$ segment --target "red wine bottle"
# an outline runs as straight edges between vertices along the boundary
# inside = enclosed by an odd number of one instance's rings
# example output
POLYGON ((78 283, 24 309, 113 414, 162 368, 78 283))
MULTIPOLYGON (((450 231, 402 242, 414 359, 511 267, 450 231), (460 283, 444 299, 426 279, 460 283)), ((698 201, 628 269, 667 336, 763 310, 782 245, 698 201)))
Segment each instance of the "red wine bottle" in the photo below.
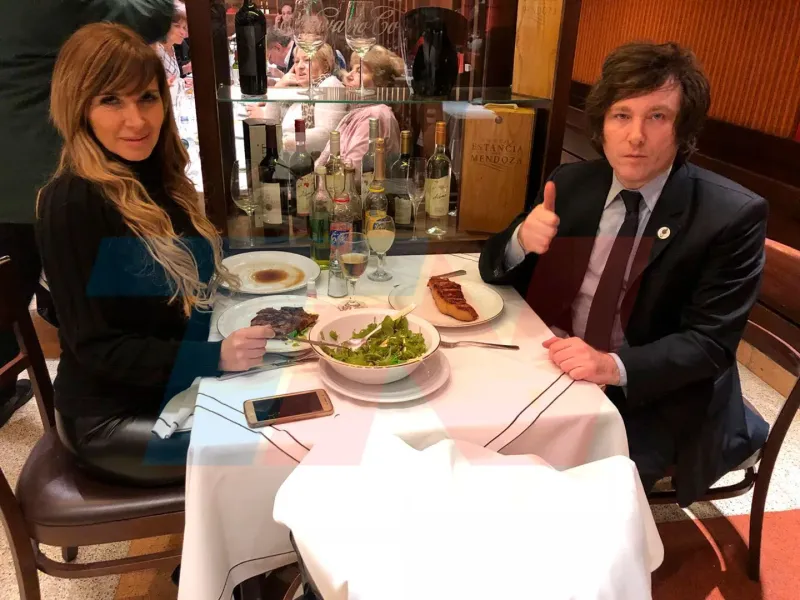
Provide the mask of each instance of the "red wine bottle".
POLYGON ((261 198, 263 209, 264 237, 279 237, 289 240, 289 202, 286 181, 281 175, 278 162, 277 127, 274 123, 267 123, 265 155, 259 166, 259 174, 261 198))
POLYGON ((235 16, 235 28, 241 93, 247 95, 265 95, 267 88, 266 57, 266 19, 264 15, 255 5, 252 0, 245 0, 235 16))

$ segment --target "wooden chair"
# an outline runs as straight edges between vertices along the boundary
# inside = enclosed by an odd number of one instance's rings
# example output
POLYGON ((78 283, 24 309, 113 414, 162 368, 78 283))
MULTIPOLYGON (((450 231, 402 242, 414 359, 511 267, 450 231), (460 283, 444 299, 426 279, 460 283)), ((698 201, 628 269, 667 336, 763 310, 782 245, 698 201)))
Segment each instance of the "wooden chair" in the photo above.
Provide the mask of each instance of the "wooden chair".
POLYGON ((37 569, 54 577, 86 578, 153 568, 166 568, 179 564, 181 549, 84 564, 68 564, 76 557, 79 546, 102 544, 180 533, 184 530, 184 487, 138 488, 111 485, 93 480, 76 467, 67 451, 61 446, 54 424, 53 388, 25 300, 17 291, 16 278, 9 257, 0 257, 0 327, 14 329, 21 350, 18 356, 0 369, 0 382, 13 381, 24 370, 28 370, 45 432, 25 461, 15 493, 0 469, 0 512, 15 565, 21 600, 40 600, 40 593, 37 569), (39 544, 61 547, 65 562, 52 561, 40 551, 39 544))
MULTIPOLYGON (((760 555, 765 506, 770 480, 783 442, 790 426, 800 407, 800 381, 794 385, 783 405, 763 447, 733 471, 744 470, 743 478, 736 483, 718 487, 712 487, 699 501, 719 500, 742 495, 754 489, 750 515, 748 574, 752 580, 758 581, 760 576, 760 555)), ((785 369, 800 378, 800 352, 766 329, 752 322, 748 322, 744 336, 754 346, 771 357, 785 369)), ((651 504, 675 503, 676 499, 674 490, 650 492, 649 499, 651 504)))

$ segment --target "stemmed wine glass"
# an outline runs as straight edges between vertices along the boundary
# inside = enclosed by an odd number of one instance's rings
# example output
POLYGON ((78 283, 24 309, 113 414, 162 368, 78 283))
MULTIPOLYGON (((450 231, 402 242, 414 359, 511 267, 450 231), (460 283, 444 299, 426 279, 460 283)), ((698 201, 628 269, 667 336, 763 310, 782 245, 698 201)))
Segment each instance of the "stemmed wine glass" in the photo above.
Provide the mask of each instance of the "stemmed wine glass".
POLYGON ((367 305, 354 299, 356 283, 366 270, 370 253, 367 237, 362 233, 351 232, 340 236, 336 251, 336 255, 339 263, 349 284, 349 299, 338 307, 341 311, 355 308, 363 308, 367 305))
POLYGON ((345 23, 345 38, 348 45, 359 57, 360 63, 359 71, 360 85, 360 96, 372 95, 376 91, 369 89, 365 89, 363 79, 363 59, 369 51, 377 42, 377 36, 374 29, 377 22, 374 13, 374 0, 350 0, 348 5, 345 23))
POLYGON ((292 23, 293 35, 296 45, 305 52, 309 60, 309 72, 308 95, 309 99, 314 98, 310 63, 319 49, 324 45, 327 36, 328 26, 328 20, 324 13, 324 8, 322 0, 295 0, 295 6, 292 23))
POLYGON ((378 256, 379 261, 377 270, 367 275, 370 280, 381 282, 393 279, 391 273, 387 272, 384 267, 386 254, 393 244, 395 237, 395 225, 394 221, 391 217, 387 216, 373 221, 369 229, 366 233, 370 247, 378 256))
POLYGON ((427 164, 425 158, 410 158, 407 185, 408 192, 412 203, 413 213, 413 230, 411 240, 418 240, 417 232, 418 210, 424 198, 426 177, 427 164))
POLYGON ((259 204, 257 195, 254 190, 250 190, 246 185, 243 190, 240 184, 240 175, 238 161, 233 161, 230 184, 231 196, 235 204, 248 215, 248 236, 245 243, 245 247, 255 247, 255 241, 254 234, 255 230, 255 214, 259 204))

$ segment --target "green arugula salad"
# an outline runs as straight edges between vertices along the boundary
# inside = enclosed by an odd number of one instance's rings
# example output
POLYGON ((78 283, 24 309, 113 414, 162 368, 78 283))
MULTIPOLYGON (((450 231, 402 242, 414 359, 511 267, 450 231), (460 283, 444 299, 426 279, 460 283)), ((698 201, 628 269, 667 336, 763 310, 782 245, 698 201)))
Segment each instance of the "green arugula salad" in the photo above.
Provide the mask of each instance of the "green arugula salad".
MULTIPOLYGON (((348 348, 340 348, 322 347, 324 352, 335 359, 348 364, 364 366, 388 366, 401 364, 422 356, 427 350, 423 335, 410 330, 407 318, 403 317, 395 322, 387 315, 380 324, 372 323, 362 330, 351 334, 354 339, 363 338, 378 327, 381 331, 372 336, 362 347, 355 351, 348 348)), ((331 330, 328 336, 334 341, 338 341, 339 337, 336 331, 331 330)), ((321 340, 325 341, 324 335, 320 334, 321 340)))

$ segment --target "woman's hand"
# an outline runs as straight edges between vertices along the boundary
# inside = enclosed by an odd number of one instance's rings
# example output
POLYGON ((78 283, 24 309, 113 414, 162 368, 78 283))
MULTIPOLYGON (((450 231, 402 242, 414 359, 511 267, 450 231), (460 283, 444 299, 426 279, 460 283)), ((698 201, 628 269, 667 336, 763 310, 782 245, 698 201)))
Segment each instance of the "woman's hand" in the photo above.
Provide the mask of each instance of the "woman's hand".
POLYGON ((283 76, 275 85, 276 88, 295 87, 300 86, 300 81, 297 76, 292 69, 283 76))
POLYGON ((219 367, 221 371, 244 371, 261 363, 264 354, 267 341, 275 337, 273 329, 269 325, 244 328, 236 331, 223 341, 221 347, 219 367))

